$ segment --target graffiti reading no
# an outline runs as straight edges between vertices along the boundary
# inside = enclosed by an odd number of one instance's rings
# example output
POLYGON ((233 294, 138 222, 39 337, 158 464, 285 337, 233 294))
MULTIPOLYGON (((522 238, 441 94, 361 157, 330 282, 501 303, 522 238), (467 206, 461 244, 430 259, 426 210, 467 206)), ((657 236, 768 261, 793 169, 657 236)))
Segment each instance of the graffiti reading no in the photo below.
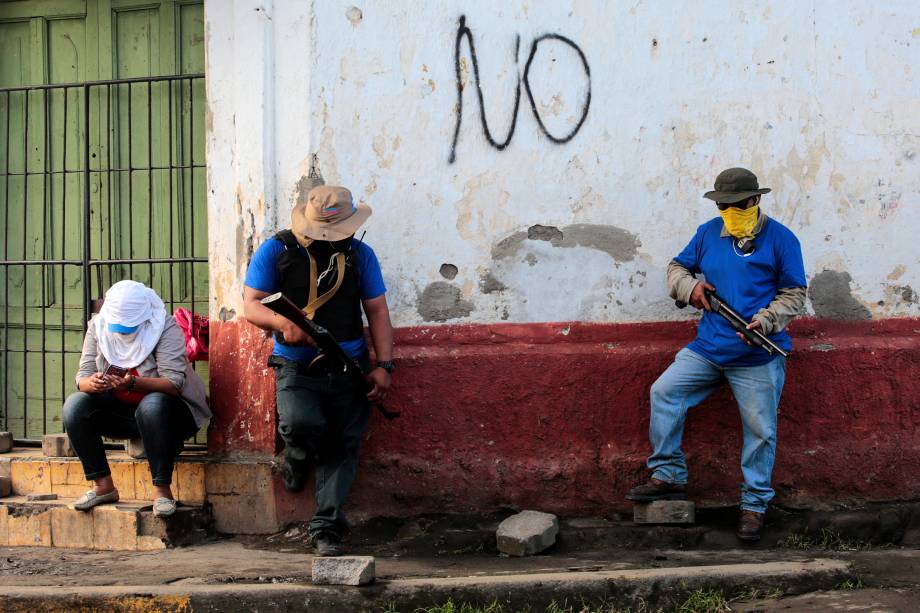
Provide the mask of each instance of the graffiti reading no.
MULTIPOLYGON (((518 76, 510 124, 507 134, 503 140, 497 140, 490 129, 486 118, 483 92, 481 87, 478 63, 472 32, 466 25, 465 16, 460 16, 455 42, 455 67, 457 94, 456 117, 455 128, 448 161, 452 164, 456 158, 456 147, 459 137, 463 113, 463 92, 464 86, 461 65, 461 47, 463 39, 467 39, 473 71, 472 79, 475 86, 479 105, 479 116, 484 135, 489 144, 497 150, 504 150, 510 142, 515 130, 520 102, 522 81, 534 116, 541 131, 554 144, 563 144, 569 142, 579 132, 587 117, 591 100, 591 84, 590 67, 582 50, 573 40, 559 34, 551 33, 536 37, 532 42, 522 78, 518 76), (571 47, 577 54, 582 64, 587 84, 587 93, 576 124, 567 134, 559 135, 552 134, 543 121, 535 101, 530 82, 530 72, 540 44, 546 41, 557 41, 571 47)), ((521 37, 517 34, 515 44, 515 63, 517 63, 521 37)))

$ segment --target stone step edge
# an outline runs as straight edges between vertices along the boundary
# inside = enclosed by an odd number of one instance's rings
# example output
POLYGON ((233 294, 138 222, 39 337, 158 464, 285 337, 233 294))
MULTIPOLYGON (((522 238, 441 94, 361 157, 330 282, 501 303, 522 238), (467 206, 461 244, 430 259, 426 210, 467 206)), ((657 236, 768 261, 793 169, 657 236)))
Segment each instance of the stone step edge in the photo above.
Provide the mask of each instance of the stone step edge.
MULTIPOLYGON (((0 506, 27 506, 55 508, 60 507, 68 507, 76 501, 76 497, 60 497, 48 500, 28 500, 26 495, 14 495, 0 499, 0 506)), ((101 508, 114 508, 120 511, 129 512, 140 512, 150 510, 154 501, 131 499, 121 499, 117 502, 98 505, 86 513, 101 508)), ((178 510, 189 509, 205 509, 207 504, 190 504, 179 501, 178 510)))
POLYGON ((847 563, 838 560, 818 558, 801 561, 604 571, 539 573, 441 578, 386 579, 366 588, 333 588, 308 584, 215 584, 3 587, 0 604, 7 608, 41 605, 90 607, 100 605, 110 606, 123 599, 136 607, 149 608, 167 604, 175 610, 232 607, 237 610, 253 608, 270 603, 273 608, 303 610, 304 597, 309 599, 311 611, 364 610, 378 605, 403 611, 445 602, 450 598, 455 602, 507 602, 510 596, 518 607, 525 603, 534 607, 546 606, 552 601, 605 602, 607 606, 631 606, 640 597, 654 607, 677 606, 698 588, 720 589, 727 595, 738 590, 781 588, 789 595, 833 588, 841 582, 854 576, 847 563))
MULTIPOLYGON (((46 462, 50 461, 73 462, 79 462, 79 458, 72 456, 46 456, 40 448, 22 447, 15 447, 10 452, 0 453, 0 461, 27 461, 46 462)), ((185 451, 176 458, 176 462, 204 463, 225 461, 221 458, 207 455, 204 451, 185 451)), ((136 459, 129 456, 124 450, 106 450, 107 461, 122 462, 147 463, 147 459, 136 459)))

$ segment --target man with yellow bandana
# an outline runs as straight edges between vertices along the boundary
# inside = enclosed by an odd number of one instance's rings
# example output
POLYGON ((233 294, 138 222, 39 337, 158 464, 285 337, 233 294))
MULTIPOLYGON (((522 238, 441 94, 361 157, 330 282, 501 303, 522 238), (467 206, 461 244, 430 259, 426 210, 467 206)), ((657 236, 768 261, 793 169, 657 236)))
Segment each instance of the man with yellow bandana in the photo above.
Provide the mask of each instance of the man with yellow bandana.
POLYGON ((739 405, 743 428, 741 513, 737 535, 740 540, 755 541, 761 538, 765 512, 774 495, 771 482, 776 446, 777 410, 785 378, 785 358, 752 345, 721 316, 711 312, 705 291, 716 291, 735 311, 786 351, 791 351, 791 340, 785 328, 791 319, 802 312, 807 291, 800 243, 790 230, 759 210, 760 197, 771 189, 759 187, 755 174, 743 168, 732 168, 719 173, 713 190, 703 196, 716 202, 721 216, 700 225, 691 241, 668 266, 667 279, 671 297, 704 310, 695 338, 651 387, 650 439, 653 450, 646 464, 653 473, 647 483, 632 489, 626 498, 639 502, 686 498, 687 469, 681 442, 687 411, 701 402, 726 379, 739 405))

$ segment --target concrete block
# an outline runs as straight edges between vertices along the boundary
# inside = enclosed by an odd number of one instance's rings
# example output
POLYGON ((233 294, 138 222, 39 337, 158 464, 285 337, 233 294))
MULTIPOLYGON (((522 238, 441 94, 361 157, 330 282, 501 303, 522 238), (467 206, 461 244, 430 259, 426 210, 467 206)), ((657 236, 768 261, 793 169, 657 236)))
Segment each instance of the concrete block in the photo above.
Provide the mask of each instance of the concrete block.
POLYGON ((132 459, 146 459, 147 457, 142 438, 137 438, 135 439, 130 439, 125 441, 125 451, 132 459))
MULTIPOLYGON (((146 500, 152 501, 156 498, 155 488, 152 482, 152 476, 149 463, 143 460, 138 460, 127 464, 132 465, 134 477, 133 482, 133 496, 130 497, 122 493, 118 481, 115 486, 119 488, 121 498, 127 500, 127 499, 146 500)), ((171 485, 174 495, 177 482, 177 470, 174 466, 174 469, 171 480, 171 485)))
POLYGON ((174 484, 175 488, 174 493, 179 501, 185 504, 194 505, 200 505, 204 503, 206 494, 205 491, 205 468, 203 464, 195 462, 181 462, 176 464, 176 472, 177 478, 174 484))
POLYGON ((11 451, 13 447, 13 438, 11 432, 0 432, 0 453, 6 453, 11 451))
POLYGON ((142 537, 154 537, 172 547, 178 547, 199 544, 213 534, 210 507, 179 506, 175 514, 167 518, 155 517, 149 506, 138 512, 138 542, 140 547, 142 537))
POLYGON ((92 549, 94 545, 94 516, 92 512, 83 512, 65 507, 56 507, 51 510, 51 539, 54 547, 92 549))
POLYGON ((9 546, 9 538, 8 521, 9 507, 0 504, 0 547, 5 547, 9 546))
MULTIPOLYGON (((120 499, 125 500, 139 499, 136 494, 135 473, 135 465, 140 464, 146 469, 146 463, 141 463, 130 461, 111 461, 110 459, 109 464, 113 481, 119 492, 120 499)), ((149 470, 147 472, 149 478, 149 470)))
POLYGON ((12 492, 12 488, 11 479, 8 477, 0 476, 0 497, 6 497, 10 496, 12 492))
POLYGON ((206 470, 206 490, 208 494, 219 494, 236 495, 240 494, 253 495, 261 495, 273 491, 273 478, 270 465, 266 463, 240 462, 219 462, 221 463, 208 464, 206 470))
POLYGON ((660 500, 647 503, 635 503, 634 508, 633 521, 637 524, 693 524, 695 520, 695 506, 693 502, 684 500, 660 500))
POLYGON ((499 524, 496 534, 497 548, 503 553, 515 556, 524 556, 536 554, 546 549, 554 544, 559 528, 558 518, 554 515, 537 511, 524 511, 506 519, 499 524))
POLYGON ((166 542, 161 538, 154 536, 137 536, 137 544, 136 551, 156 551, 165 550, 167 546, 166 542))
POLYGON ((94 517, 94 549, 111 551, 118 550, 137 550, 138 522, 137 511, 132 509, 122 509, 112 505, 100 505, 92 510, 94 517))
POLYGON ((58 497, 58 495, 53 493, 33 493, 26 496, 26 500, 31 502, 34 501, 45 501, 56 500, 58 497))
POLYGON ((88 482, 85 478, 80 461, 70 460, 56 459, 49 462, 52 488, 53 492, 55 486, 62 485, 78 485, 85 488, 88 482))
POLYGON ((375 559, 371 556, 345 556, 341 557, 315 557, 312 564, 312 580, 314 584, 344 585, 355 586, 367 585, 375 581, 375 559))
POLYGON ((81 485, 52 485, 53 493, 59 498, 78 498, 85 494, 93 486, 86 484, 81 485))
POLYGON ((21 546, 28 547, 48 547, 52 546, 51 531, 51 518, 50 507, 39 508, 21 507, 10 508, 7 521, 8 525, 8 546, 13 547, 21 546))
POLYGON ((148 463, 144 461, 132 462, 134 475, 133 484, 134 494, 134 498, 138 500, 153 500, 155 497, 155 491, 152 482, 152 477, 148 463))
POLYGON ((45 492, 52 491, 50 465, 48 461, 27 459, 11 461, 11 478, 13 493, 17 495, 25 495, 35 492, 45 492))
POLYGON ((269 492, 260 496, 250 495, 232 495, 208 494, 208 501, 211 506, 216 531, 225 534, 267 534, 275 532, 282 528, 282 524, 277 517, 274 496, 269 492))
POLYGON ((47 457, 77 457, 70 443, 69 438, 66 434, 47 434, 42 437, 42 448, 43 454, 47 457))

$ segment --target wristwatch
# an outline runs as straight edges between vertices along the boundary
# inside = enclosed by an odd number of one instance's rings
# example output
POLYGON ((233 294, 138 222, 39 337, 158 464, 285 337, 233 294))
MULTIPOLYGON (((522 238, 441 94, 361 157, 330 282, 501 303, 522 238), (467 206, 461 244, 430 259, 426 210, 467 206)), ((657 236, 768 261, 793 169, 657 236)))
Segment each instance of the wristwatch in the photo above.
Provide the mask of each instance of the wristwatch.
POLYGON ((388 360, 386 361, 378 361, 376 364, 377 367, 385 370, 392 375, 395 369, 395 364, 393 360, 388 360))

